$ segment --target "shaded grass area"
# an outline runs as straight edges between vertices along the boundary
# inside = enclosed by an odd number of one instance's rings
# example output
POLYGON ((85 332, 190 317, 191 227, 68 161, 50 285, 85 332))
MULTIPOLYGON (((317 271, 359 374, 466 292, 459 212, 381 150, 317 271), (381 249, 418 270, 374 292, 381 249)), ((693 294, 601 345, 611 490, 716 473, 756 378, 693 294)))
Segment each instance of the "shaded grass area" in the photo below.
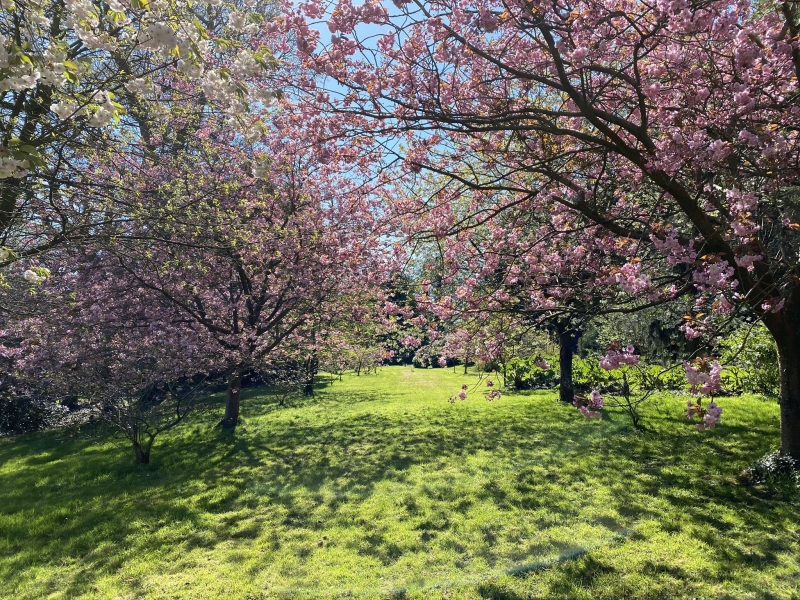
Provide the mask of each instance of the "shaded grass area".
POLYGON ((509 395, 489 404, 477 392, 454 406, 446 401, 464 382, 472 384, 477 378, 447 371, 386 367, 377 375, 346 378, 319 388, 316 397, 280 409, 264 390, 250 390, 243 400, 244 421, 233 437, 212 428, 219 414, 199 414, 184 427, 157 440, 149 467, 133 466, 127 449, 88 427, 0 440, 0 598, 273 598, 306 596, 412 598, 800 598, 800 502, 736 484, 737 472, 778 444, 778 406, 754 397, 723 399, 723 427, 701 434, 681 419, 685 399, 664 396, 644 409, 645 432, 631 430, 622 414, 612 412, 602 420, 586 420, 572 407, 559 404, 551 391, 509 395))

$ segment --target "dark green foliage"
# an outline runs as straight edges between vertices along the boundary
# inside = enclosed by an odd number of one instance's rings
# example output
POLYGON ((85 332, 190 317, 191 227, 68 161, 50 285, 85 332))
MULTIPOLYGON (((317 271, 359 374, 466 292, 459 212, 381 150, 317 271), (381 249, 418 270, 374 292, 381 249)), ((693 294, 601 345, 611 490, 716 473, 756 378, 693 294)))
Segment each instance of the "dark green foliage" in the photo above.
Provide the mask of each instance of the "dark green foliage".
POLYGON ((11 374, 0 373, 0 433, 7 434, 18 434, 40 430, 54 424, 65 411, 64 407, 40 397, 32 395, 22 388, 11 374))
POLYGON ((609 343, 615 342, 634 345, 645 360, 666 366, 675 363, 697 351, 697 340, 687 340, 680 328, 683 322, 682 318, 691 306, 678 302, 673 305, 656 307, 633 313, 609 314, 594 320, 590 325, 580 349, 581 356, 586 357, 591 353, 603 354, 609 343))
POLYGON ((770 488, 787 491, 800 490, 800 462, 788 456, 781 456, 779 452, 775 451, 764 456, 749 467, 742 474, 743 479, 751 484, 764 485, 770 488))
POLYGON ((550 358, 550 368, 544 369, 538 367, 534 365, 538 357, 530 356, 525 358, 515 358, 506 363, 504 372, 507 386, 512 386, 518 390, 522 390, 550 388, 558 385, 558 369, 553 367, 557 364, 557 358, 550 358))
POLYGON ((62 407, 41 399, 24 396, 0 397, 0 433, 13 434, 18 434, 41 430, 55 423, 63 411, 62 407))

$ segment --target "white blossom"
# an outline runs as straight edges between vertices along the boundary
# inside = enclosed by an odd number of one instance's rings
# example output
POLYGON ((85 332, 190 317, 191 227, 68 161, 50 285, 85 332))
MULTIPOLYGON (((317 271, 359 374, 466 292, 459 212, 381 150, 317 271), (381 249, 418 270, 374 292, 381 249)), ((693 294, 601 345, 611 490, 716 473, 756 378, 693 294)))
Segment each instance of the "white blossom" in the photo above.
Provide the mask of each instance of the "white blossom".
POLYGON ((202 76, 204 71, 203 65, 194 62, 186 59, 182 59, 177 62, 177 67, 179 71, 193 78, 198 78, 202 76))
POLYGON ((0 155, 0 179, 9 178, 11 177, 18 178, 24 177, 28 172, 27 170, 28 166, 27 162, 14 159, 10 157, 0 155))
POLYGON ((149 38, 141 44, 144 47, 168 52, 178 44, 178 37, 174 30, 168 24, 157 22, 146 27, 145 32, 149 38))
POLYGON ((29 269, 23 272, 23 278, 27 281, 31 283, 37 283, 41 282, 44 278, 40 277, 34 270, 29 269))
POLYGON ((74 114, 77 110, 78 106, 74 102, 68 101, 64 101, 52 104, 50 108, 61 120, 65 120, 74 114))

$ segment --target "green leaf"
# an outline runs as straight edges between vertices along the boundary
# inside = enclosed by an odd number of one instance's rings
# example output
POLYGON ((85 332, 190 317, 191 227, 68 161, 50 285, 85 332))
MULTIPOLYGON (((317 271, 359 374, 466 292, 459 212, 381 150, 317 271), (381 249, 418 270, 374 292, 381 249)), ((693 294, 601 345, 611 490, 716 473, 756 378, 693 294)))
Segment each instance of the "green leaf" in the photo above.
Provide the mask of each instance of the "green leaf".
POLYGON ((126 13, 109 10, 107 14, 110 18, 112 22, 117 23, 124 22, 127 18, 126 13))

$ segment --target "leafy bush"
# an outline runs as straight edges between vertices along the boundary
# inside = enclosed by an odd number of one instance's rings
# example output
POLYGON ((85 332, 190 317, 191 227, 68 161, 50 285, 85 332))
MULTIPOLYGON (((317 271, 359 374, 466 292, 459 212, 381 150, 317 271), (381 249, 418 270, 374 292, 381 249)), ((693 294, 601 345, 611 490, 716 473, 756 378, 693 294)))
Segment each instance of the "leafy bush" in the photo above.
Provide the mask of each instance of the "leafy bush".
POLYGON ((684 371, 679 365, 675 368, 667 369, 658 365, 650 365, 645 369, 636 373, 637 377, 637 386, 644 388, 651 389, 655 391, 676 390, 683 390, 687 387, 687 382, 684 371))
POLYGON ((590 356, 586 358, 576 358, 573 363, 573 382, 576 390, 606 389, 612 381, 611 374, 599 366, 598 357, 594 356, 590 356))
POLYGON ((721 362, 730 365, 726 370, 724 382, 728 391, 757 393, 769 397, 778 397, 780 389, 780 381, 777 351, 772 337, 763 325, 744 327, 720 342, 721 362))
POLYGON ((506 383, 513 382, 514 388, 519 390, 552 387, 558 384, 559 373, 551 364, 556 361, 551 361, 550 365, 546 370, 535 365, 539 357, 530 356, 525 358, 517 357, 507 362, 505 366, 505 375, 506 383))
POLYGON ((61 406, 42 399, 25 396, 16 396, 1 394, 0 399, 0 433, 9 434, 20 434, 40 430, 55 424, 66 409, 61 406))
POLYGON ((773 488, 790 490, 795 489, 800 490, 800 462, 788 456, 782 456, 777 451, 766 455, 745 470, 742 475, 745 480, 752 484, 765 485, 773 488))

